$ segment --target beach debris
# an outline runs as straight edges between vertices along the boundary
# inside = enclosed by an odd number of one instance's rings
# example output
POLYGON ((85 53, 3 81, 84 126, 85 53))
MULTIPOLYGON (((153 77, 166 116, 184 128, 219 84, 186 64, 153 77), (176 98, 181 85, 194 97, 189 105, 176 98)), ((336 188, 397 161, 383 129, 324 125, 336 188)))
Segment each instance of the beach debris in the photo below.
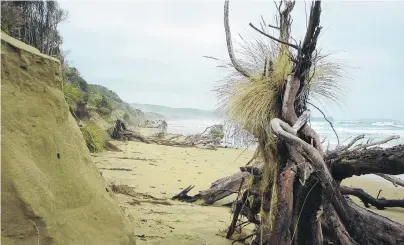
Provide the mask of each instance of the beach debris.
POLYGON ((149 203, 163 205, 172 205, 172 203, 171 203, 167 200, 160 200, 140 199, 134 198, 133 197, 132 202, 128 202, 128 204, 135 206, 140 204, 143 203, 149 203))
POLYGON ((147 128, 158 128, 156 129, 166 130, 167 128, 167 122, 164 120, 146 120, 142 126, 142 127, 147 128))
POLYGON ((134 171, 132 169, 124 168, 99 168, 105 170, 122 171, 134 171))
POLYGON ((136 235, 137 238, 138 236, 141 240, 145 240, 146 242, 147 238, 155 238, 164 239, 164 237, 160 236, 152 235, 148 235, 142 234, 140 235, 136 235))
POLYGON ((130 196, 133 198, 131 203, 130 201, 129 204, 133 205, 137 205, 142 202, 152 203, 156 204, 167 205, 171 205, 171 203, 165 198, 158 198, 146 193, 142 193, 138 192, 135 191, 136 187, 131 187, 127 185, 116 185, 113 181, 110 185, 111 189, 114 193, 118 193, 130 196))
POLYGON ((125 157, 110 156, 112 157, 107 157, 110 158, 120 159, 135 160, 142 161, 157 162, 157 160, 161 160, 159 159, 146 158, 136 157, 129 157, 123 156, 125 157))
POLYGON ((118 119, 116 120, 114 128, 112 129, 111 138, 118 140, 132 140, 150 144, 152 143, 162 145, 182 147, 206 147, 203 149, 208 149, 215 150, 219 147, 222 140, 224 136, 223 129, 223 125, 213 125, 205 129, 202 133, 185 136, 181 135, 174 135, 170 137, 166 137, 168 134, 165 132, 159 132, 149 137, 144 136, 139 133, 134 131, 128 130, 123 121, 118 119))
POLYGON ((117 121, 116 119, 115 125, 112 130, 111 137, 112 139, 119 140, 136 140, 141 141, 141 142, 150 144, 151 143, 149 139, 146 137, 137 132, 128 130, 124 122, 123 121, 118 119, 117 121))
POLYGON ((219 179, 212 183, 209 189, 200 191, 199 193, 193 196, 186 195, 195 187, 191 185, 186 188, 176 195, 172 197, 173 200, 177 200, 189 202, 194 202, 198 200, 202 200, 204 201, 202 205, 210 205, 230 195, 237 193, 241 182, 242 182, 243 178, 249 175, 249 173, 243 172, 238 172, 230 176, 219 179))

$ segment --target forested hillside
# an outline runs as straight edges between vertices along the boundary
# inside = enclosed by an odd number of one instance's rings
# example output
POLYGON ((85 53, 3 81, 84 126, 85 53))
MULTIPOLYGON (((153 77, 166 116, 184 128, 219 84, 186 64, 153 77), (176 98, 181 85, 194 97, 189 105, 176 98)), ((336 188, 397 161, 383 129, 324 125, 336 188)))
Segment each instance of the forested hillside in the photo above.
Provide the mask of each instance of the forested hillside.
POLYGON ((157 115, 152 115, 148 116, 140 110, 132 108, 129 104, 121 100, 119 96, 114 92, 103 86, 94 84, 89 84, 77 68, 69 65, 67 53, 62 50, 63 39, 58 30, 58 25, 68 17, 67 11, 61 8, 57 1, 22 1, 20 2, 1 2, 1 30, 14 38, 27 44, 37 49, 42 53, 56 58, 60 61, 62 70, 63 86, 63 91, 65 99, 69 106, 70 111, 81 127, 83 134, 88 146, 91 151, 101 151, 105 142, 109 137, 107 131, 117 119, 124 120, 127 125, 132 127, 142 125, 146 119, 154 119, 157 115))

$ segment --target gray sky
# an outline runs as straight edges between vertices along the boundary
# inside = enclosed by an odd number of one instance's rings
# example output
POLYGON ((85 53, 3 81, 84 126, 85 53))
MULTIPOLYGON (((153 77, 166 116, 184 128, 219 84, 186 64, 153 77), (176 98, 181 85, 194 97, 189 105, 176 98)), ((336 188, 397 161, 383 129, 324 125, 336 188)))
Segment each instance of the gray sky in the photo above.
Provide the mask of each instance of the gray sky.
MULTIPOLYGON (((223 22, 223 1, 152 1, 148 1, 62 1, 61 6, 69 11, 69 20, 61 25, 60 29, 64 38, 64 49, 70 51, 68 59, 81 73, 88 82, 105 86, 116 92, 124 100, 128 102, 155 104, 177 107, 186 107, 213 110, 218 102, 212 89, 225 74, 215 67, 218 64, 201 56, 208 55, 227 59, 223 22)), ((323 107, 328 115, 341 119, 379 118, 404 120, 404 85, 403 76, 404 2, 324 2, 321 23, 323 31, 317 46, 328 53, 334 53, 333 58, 349 66, 347 83, 348 91, 343 97, 345 105, 343 108, 332 106, 323 107)), ((230 24, 233 35, 237 42, 237 32, 246 37, 260 37, 248 26, 249 22, 259 25, 261 13, 268 22, 273 20, 274 6, 272 1, 234 1, 230 2, 230 24)), ((292 35, 297 39, 301 39, 305 26, 305 3, 298 2, 293 12, 293 24, 292 35)), ((309 10, 310 3, 306 3, 309 10)))

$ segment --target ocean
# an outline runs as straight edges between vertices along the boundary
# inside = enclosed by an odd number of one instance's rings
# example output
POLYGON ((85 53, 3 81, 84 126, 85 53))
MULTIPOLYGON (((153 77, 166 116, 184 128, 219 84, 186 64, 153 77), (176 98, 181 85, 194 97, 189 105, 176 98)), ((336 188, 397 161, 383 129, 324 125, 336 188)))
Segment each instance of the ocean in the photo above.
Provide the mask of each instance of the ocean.
MULTIPOLYGON (((366 143, 370 139, 372 142, 381 140, 393 135, 397 135, 401 138, 390 141, 385 144, 379 146, 384 147, 391 147, 400 144, 404 144, 404 122, 388 120, 365 119, 367 120, 333 120, 333 125, 338 135, 341 146, 342 145, 349 143, 353 138, 361 134, 365 134, 365 139, 360 142, 366 143)), ((208 127, 215 124, 222 124, 223 120, 211 117, 204 118, 171 118, 167 120, 168 126, 167 131, 171 133, 182 134, 187 135, 201 133, 208 127)), ((309 122, 319 135, 321 140, 325 139, 323 145, 325 149, 329 148, 331 150, 337 146, 337 138, 329 123, 325 119, 314 118, 309 122)), ((254 145, 249 146, 237 144, 238 140, 230 137, 231 133, 227 132, 226 134, 225 142, 229 145, 236 147, 255 149, 254 145)), ((381 178, 375 175, 367 175, 364 177, 382 180, 381 178)), ((399 175, 400 178, 404 179, 404 175, 399 175)))
MULTIPOLYGON (((404 121, 380 119, 346 120, 337 120, 333 119, 331 120, 339 138, 340 145, 344 145, 350 142, 355 137, 361 134, 365 134, 365 138, 361 142, 365 144, 368 140, 372 142, 382 140, 390 136, 396 135, 401 137, 379 146, 384 147, 391 147, 395 145, 404 144, 404 121)), ((206 128, 215 124, 223 124, 224 121, 217 112, 200 110, 189 108, 174 108, 156 105, 136 104, 131 105, 140 110, 158 113, 164 115, 167 119, 167 131, 171 133, 188 135, 202 133, 206 128)), ((323 147, 332 151, 338 144, 338 140, 329 123, 323 118, 314 118, 312 117, 309 122, 319 135, 321 140, 324 140, 323 147)), ((244 142, 236 137, 232 137, 233 133, 229 129, 225 127, 225 135, 224 144, 230 146, 241 148, 246 148, 255 149, 256 145, 252 144, 248 145, 244 142)), ((385 181, 376 175, 365 175, 365 177, 368 177, 385 181)), ((404 179, 404 174, 398 177, 404 179)))
MULTIPOLYGON (((375 120, 368 119, 364 120, 340 120, 342 121, 335 120, 332 122, 339 139, 341 145, 348 143, 349 140, 361 134, 365 134, 365 140, 369 139, 373 141, 381 140, 393 135, 397 135, 401 137, 397 140, 393 140, 381 146, 382 147, 390 147, 399 144, 404 144, 404 122, 390 120, 375 120)), ((167 120, 168 126, 167 131, 171 133, 184 134, 194 134, 201 133, 208 127, 215 124, 220 124, 224 122, 222 119, 209 117, 211 118, 171 118, 167 120)), ((338 142, 334 132, 327 120, 315 118, 316 119, 311 119, 309 123, 312 127, 319 135, 322 141, 325 137, 324 146, 326 149, 329 143, 330 150, 331 149, 335 148, 338 142)), ((228 131, 225 135, 232 135, 228 131)), ((226 139, 225 141, 231 142, 231 139, 226 139)))

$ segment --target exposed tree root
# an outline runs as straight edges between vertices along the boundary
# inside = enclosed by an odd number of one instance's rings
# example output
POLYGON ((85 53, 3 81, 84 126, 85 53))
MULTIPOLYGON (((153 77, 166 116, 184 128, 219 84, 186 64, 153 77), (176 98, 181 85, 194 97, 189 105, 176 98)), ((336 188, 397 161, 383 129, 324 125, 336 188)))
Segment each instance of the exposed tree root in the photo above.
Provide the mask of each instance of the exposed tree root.
MULTIPOLYGON (((375 174, 389 181, 395 186, 397 187, 400 186, 404 187, 404 181, 396 177, 385 174, 384 174, 379 173, 375 174)), ((404 156, 404 153, 403 154, 404 156)))
POLYGON ((354 175, 359 175, 377 173, 396 175, 404 173, 404 145, 400 145, 385 149, 381 148, 374 148, 358 151, 348 151, 341 155, 338 155, 334 153, 330 155, 326 155, 325 159, 329 164, 334 177, 339 180, 350 177, 354 175))
POLYGON ((371 205, 375 207, 380 210, 382 210, 386 208, 387 207, 400 207, 404 208, 404 199, 400 200, 395 200, 377 199, 373 197, 362 189, 358 188, 353 188, 345 186, 341 186, 340 189, 343 195, 344 194, 350 195, 358 197, 364 204, 368 209, 371 205))

